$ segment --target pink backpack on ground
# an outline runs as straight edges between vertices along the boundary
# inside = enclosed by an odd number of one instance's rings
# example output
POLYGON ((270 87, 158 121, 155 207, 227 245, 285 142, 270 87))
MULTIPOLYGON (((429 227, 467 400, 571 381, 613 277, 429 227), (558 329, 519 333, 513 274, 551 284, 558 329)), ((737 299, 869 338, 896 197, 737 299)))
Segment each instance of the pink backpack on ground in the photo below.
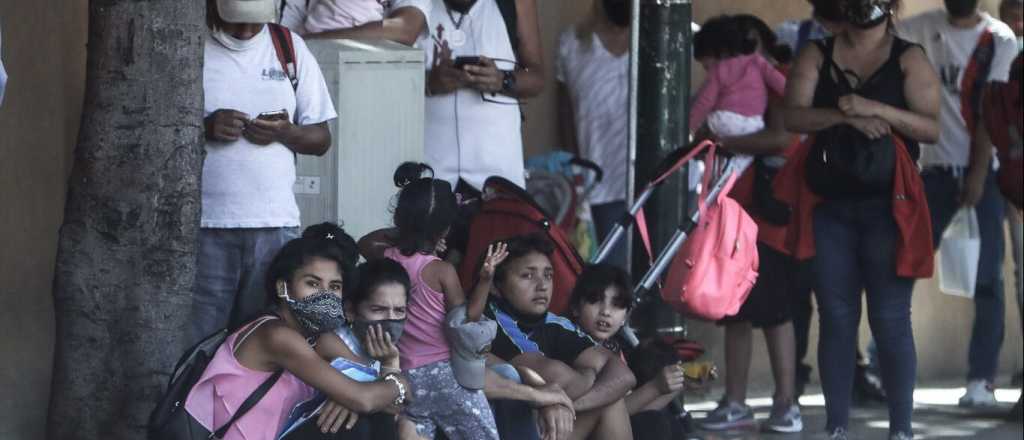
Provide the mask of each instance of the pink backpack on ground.
POLYGON ((663 300, 685 316, 714 321, 737 314, 756 281, 759 262, 757 248, 757 225, 739 204, 728 196, 737 178, 737 173, 732 173, 714 201, 708 204, 707 197, 716 167, 716 146, 708 141, 695 148, 694 155, 701 150, 707 150, 701 195, 698 200, 699 220, 669 267, 661 293, 663 300))

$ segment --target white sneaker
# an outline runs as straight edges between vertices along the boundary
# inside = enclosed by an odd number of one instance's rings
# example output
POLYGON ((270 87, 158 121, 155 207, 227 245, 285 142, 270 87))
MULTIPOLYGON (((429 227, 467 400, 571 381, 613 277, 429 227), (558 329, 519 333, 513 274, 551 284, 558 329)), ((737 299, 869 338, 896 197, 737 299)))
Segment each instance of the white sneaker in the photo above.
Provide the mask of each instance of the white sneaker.
POLYGON ((959 406, 964 408, 987 407, 992 407, 997 405, 997 401, 994 395, 994 389, 991 384, 984 380, 973 380, 968 382, 965 394, 959 400, 959 406))

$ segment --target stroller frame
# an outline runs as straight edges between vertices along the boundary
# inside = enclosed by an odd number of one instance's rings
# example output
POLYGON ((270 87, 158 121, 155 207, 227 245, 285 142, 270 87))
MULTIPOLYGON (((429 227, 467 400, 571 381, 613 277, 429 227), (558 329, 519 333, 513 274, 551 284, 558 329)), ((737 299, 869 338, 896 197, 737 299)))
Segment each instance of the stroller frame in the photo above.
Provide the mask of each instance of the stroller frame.
MULTIPOLYGON (((638 196, 628 211, 612 230, 601 244, 592 262, 598 263, 610 256, 613 246, 624 237, 630 227, 637 223, 637 219, 643 208, 654 192, 667 178, 713 145, 710 141, 704 141, 691 148, 680 148, 669 154, 657 168, 656 178, 650 182, 638 196)), ((655 286, 700 220, 698 210, 694 209, 682 224, 678 226, 666 245, 653 261, 650 267, 634 288, 634 306, 643 302, 646 296, 655 286)), ((727 157, 726 164, 709 188, 704 188, 708 193, 708 203, 716 203, 724 187, 733 173, 739 176, 749 164, 750 160, 740 160, 736 157, 727 157)), ((639 340, 634 330, 628 323, 622 327, 622 338, 632 347, 638 346, 639 340)), ((716 170, 707 169, 703 172, 716 172, 716 170)))

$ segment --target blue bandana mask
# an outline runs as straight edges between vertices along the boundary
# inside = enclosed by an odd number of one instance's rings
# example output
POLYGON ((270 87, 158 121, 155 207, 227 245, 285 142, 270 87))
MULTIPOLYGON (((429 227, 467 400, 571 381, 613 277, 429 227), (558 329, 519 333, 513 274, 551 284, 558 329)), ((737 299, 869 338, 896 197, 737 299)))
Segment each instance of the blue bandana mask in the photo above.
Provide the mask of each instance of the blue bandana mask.
POLYGON ((286 297, 287 305, 299 323, 305 337, 314 337, 322 333, 332 331, 347 324, 347 320, 344 313, 342 298, 332 291, 320 290, 311 295, 300 300, 296 300, 286 297))

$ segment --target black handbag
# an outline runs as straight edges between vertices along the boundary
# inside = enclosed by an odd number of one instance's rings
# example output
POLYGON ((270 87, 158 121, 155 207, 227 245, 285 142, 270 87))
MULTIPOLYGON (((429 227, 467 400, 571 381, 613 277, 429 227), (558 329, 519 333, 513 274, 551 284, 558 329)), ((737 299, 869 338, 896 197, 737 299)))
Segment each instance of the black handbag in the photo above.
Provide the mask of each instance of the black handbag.
MULTIPOLYGON (((893 184, 897 146, 892 135, 872 140, 859 130, 848 124, 833 126, 819 132, 815 136, 805 163, 805 178, 808 185, 813 192, 827 199, 846 198, 890 193, 893 184)), ((832 60, 827 55, 822 68, 833 74, 842 95, 856 93, 856 90, 832 60)))
POLYGON ((152 440, 180 440, 221 439, 235 422, 243 416, 262 399, 278 380, 282 374, 283 370, 276 371, 250 394, 228 422, 212 433, 192 417, 185 409, 185 401, 193 386, 198 382, 217 350, 229 334, 227 329, 223 329, 208 337, 187 351, 176 366, 169 382, 168 387, 150 416, 147 428, 147 439, 152 440))
POLYGON ((891 191, 894 176, 896 143, 891 135, 872 140, 851 125, 838 125, 819 132, 815 137, 805 164, 806 179, 810 189, 820 196, 829 199, 853 197, 887 193, 891 191))

